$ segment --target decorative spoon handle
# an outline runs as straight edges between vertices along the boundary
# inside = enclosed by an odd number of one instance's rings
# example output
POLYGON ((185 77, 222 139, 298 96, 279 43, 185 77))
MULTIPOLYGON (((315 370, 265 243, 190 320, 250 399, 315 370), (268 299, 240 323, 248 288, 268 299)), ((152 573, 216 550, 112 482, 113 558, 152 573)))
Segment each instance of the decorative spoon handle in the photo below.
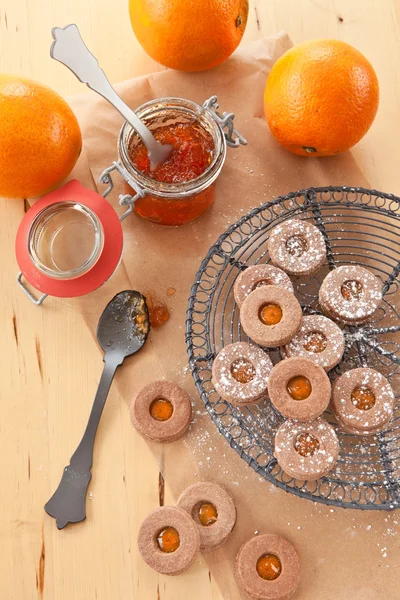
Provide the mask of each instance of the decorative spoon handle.
POLYGON ((44 507, 46 512, 51 516, 55 518, 58 529, 62 529, 70 522, 80 522, 86 518, 85 501, 88 485, 90 481, 95 437, 103 409, 117 368, 123 362, 124 356, 118 352, 113 352, 105 355, 104 360, 105 364, 86 429, 81 441, 71 458, 70 463, 64 470, 60 483, 54 494, 44 507))
POLYGON ((59 61, 70 69, 80 81, 109 101, 134 128, 142 139, 148 149, 151 161, 155 166, 168 158, 170 151, 157 141, 151 132, 137 116, 123 101, 114 90, 97 60, 88 49, 84 43, 77 26, 73 23, 63 28, 56 27, 52 29, 52 35, 54 39, 50 52, 51 57, 59 61), (165 154, 165 158, 161 155, 165 154))

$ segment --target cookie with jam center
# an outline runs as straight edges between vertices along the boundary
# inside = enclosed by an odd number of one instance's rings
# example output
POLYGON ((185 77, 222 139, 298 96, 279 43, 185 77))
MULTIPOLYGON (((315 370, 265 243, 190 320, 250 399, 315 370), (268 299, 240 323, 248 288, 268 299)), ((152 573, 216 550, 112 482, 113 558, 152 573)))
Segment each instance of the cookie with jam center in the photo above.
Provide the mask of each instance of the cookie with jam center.
POLYGON ((322 418, 308 423, 292 420, 286 420, 279 428, 276 434, 274 455, 283 471, 296 480, 315 480, 324 476, 334 468, 339 454, 339 443, 334 428, 322 418))
POLYGON ((234 289, 234 294, 235 300, 239 307, 241 307, 244 301, 251 292, 260 287, 268 285, 274 285, 286 289, 293 294, 294 291, 292 283, 288 275, 279 268, 269 264, 262 264, 250 266, 240 273, 235 282, 234 289))
POLYGON ((342 330, 330 319, 321 315, 309 315, 303 317, 299 330, 289 343, 283 349, 285 355, 289 357, 297 356, 307 358, 328 371, 336 366, 342 359, 345 347, 345 339, 342 330))
POLYGON ((156 442, 171 442, 183 436, 190 424, 192 416, 192 409, 190 397, 182 388, 173 382, 161 381, 156 381, 145 386, 132 400, 130 409, 131 421, 135 428, 143 437, 156 442))
POLYGON ((327 408, 330 402, 331 390, 330 381, 324 369, 307 358, 299 357, 292 357, 281 361, 273 367, 268 382, 268 394, 273 405, 284 417, 305 422, 312 421, 321 415, 327 408))
POLYGON ((326 258, 326 245, 322 234, 318 228, 307 221, 295 219, 290 219, 274 227, 268 241, 268 249, 272 263, 289 274, 297 276, 306 275, 310 275, 318 271, 325 262, 326 258))
POLYGON ((319 293, 319 302, 323 311, 328 317, 346 324, 361 324, 371 319, 382 302, 382 282, 366 268, 358 265, 345 265, 337 268, 329 272, 322 282, 319 293))
POLYGON ((200 548, 200 535, 194 522, 185 510, 178 507, 164 506, 152 511, 145 519, 140 527, 138 537, 138 546, 139 552, 145 562, 153 569, 159 573, 170 575, 179 575, 188 569, 193 563, 200 548))
POLYGON ((256 343, 265 347, 277 347, 287 344, 299 330, 302 318, 302 309, 296 297, 286 289, 273 285, 258 288, 251 292, 244 301, 240 311, 240 319, 244 332, 256 343))
POLYGON ((256 535, 243 545, 238 552, 235 564, 235 575, 238 585, 254 600, 289 600, 295 592, 300 582, 300 562, 298 554, 293 545, 280 536, 272 534, 256 535))
POLYGON ((348 433, 364 435, 374 435, 383 429, 389 422, 393 414, 394 406, 394 393, 388 380, 379 372, 370 368, 357 368, 346 372, 335 381, 332 392, 332 409, 338 421, 348 433))
POLYGON ((199 531, 201 542, 200 549, 204 552, 208 552, 213 550, 225 542, 229 536, 236 522, 236 511, 234 503, 228 492, 216 483, 208 482, 200 482, 192 485, 182 492, 178 500, 177 505, 191 515, 199 531))
POLYGON ((212 368, 212 380, 215 388, 222 398, 236 405, 250 405, 267 396, 267 383, 272 367, 272 363, 267 353, 255 345, 244 342, 238 342, 224 347, 214 360, 212 368))

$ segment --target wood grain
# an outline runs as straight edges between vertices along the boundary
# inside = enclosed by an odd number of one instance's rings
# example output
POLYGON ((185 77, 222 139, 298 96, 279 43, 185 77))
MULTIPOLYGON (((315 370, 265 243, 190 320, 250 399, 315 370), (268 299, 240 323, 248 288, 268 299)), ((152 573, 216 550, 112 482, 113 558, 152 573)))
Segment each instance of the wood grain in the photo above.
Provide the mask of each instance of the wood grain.
MULTIPOLYGON (((91 484, 88 517, 92 515, 93 503, 97 513, 107 516, 100 531, 96 519, 89 518, 84 525, 58 532, 41 508, 59 482, 60 467, 68 463, 69 457, 60 448, 73 449, 79 440, 88 414, 87 409, 96 389, 101 368, 101 359, 90 332, 82 326, 73 301, 55 301, 41 309, 31 305, 18 289, 15 280, 17 269, 14 253, 15 232, 24 213, 24 203, 0 200, 1 305, 3 322, 1 341, 0 440, 2 500, 0 506, 0 599, 5 600, 152 600, 174 600, 179 597, 200 600, 230 599, 229 591, 219 590, 202 558, 189 573, 177 578, 159 577, 144 565, 136 551, 137 515, 144 515, 150 507, 174 501, 163 473, 162 452, 158 461, 138 435, 133 439, 126 405, 120 402, 117 391, 112 390, 98 434, 94 460, 101 463, 107 478, 95 478, 91 484)), ((295 42, 318 37, 336 37, 353 44, 370 59, 377 71, 381 87, 381 100, 379 114, 371 130, 353 152, 372 186, 388 192, 400 193, 397 146, 400 120, 400 23, 400 7, 397 0, 259 0, 251 2, 250 19, 244 42, 285 28, 295 42)), ((163 68, 144 54, 131 32, 126 0, 67 0, 2 0, 0 8, 0 71, 19 73, 41 80, 65 95, 81 92, 83 87, 68 71, 49 57, 50 27, 76 21, 84 38, 113 82, 163 68)))

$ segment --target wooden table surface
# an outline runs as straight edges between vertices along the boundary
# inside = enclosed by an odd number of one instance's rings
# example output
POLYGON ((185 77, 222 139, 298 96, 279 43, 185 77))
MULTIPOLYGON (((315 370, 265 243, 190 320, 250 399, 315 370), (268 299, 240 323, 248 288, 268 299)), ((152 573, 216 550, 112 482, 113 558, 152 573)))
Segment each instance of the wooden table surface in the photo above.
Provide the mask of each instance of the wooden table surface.
MULTIPOLYGON (((52 302, 44 311, 30 304, 14 283, 17 267, 14 255, 14 238, 24 211, 24 202, 0 200, 1 306, 3 321, 1 341, 0 466, 1 497, 0 510, 0 600, 107 600, 192 598, 196 600, 219 600, 227 597, 210 576, 204 562, 188 576, 168 578, 151 573, 138 556, 134 537, 126 526, 128 512, 137 511, 142 514, 158 503, 158 466, 145 444, 133 444, 126 456, 127 436, 131 433, 125 412, 118 411, 119 394, 114 388, 109 400, 113 418, 107 425, 107 436, 103 437, 101 425, 95 458, 110 471, 125 458, 135 482, 128 497, 119 472, 112 489, 106 488, 100 477, 91 483, 91 497, 96 500, 96 513, 107 518, 90 519, 82 526, 66 528, 63 533, 65 541, 62 545, 53 521, 44 514, 43 506, 57 483, 61 468, 68 459, 64 449, 73 448, 84 421, 78 423, 73 410, 63 412, 63 426, 60 430, 60 407, 68 405, 69 399, 92 398, 99 380, 99 354, 90 332, 81 326, 81 318, 70 303, 52 302)), ((294 43, 317 37, 335 37, 353 44, 368 57, 376 69, 381 85, 380 110, 373 127, 354 153, 372 187, 400 195, 398 144, 400 117, 400 0, 252 0, 248 27, 243 42, 284 29, 288 31, 294 43)), ((30 76, 48 84, 64 95, 82 92, 82 86, 71 74, 49 58, 50 28, 76 21, 85 40, 113 82, 157 70, 159 66, 144 54, 131 31, 126 0, 2 0, 0 8, 0 70, 30 76)), ((165 481, 166 503, 175 501, 165 481)), ((88 499, 88 517, 93 513, 88 499)), ((372 576, 366 565, 365 577, 372 576)))

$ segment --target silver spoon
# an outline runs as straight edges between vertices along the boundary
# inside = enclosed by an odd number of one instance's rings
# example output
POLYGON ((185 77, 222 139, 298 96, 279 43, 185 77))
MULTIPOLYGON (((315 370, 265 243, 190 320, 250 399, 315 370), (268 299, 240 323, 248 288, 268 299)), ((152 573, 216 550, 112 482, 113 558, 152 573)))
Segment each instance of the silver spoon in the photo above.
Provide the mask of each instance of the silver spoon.
POLYGON ((86 518, 85 501, 88 485, 91 479, 91 470, 93 459, 93 451, 96 432, 107 397, 112 382, 117 368, 121 365, 125 358, 139 351, 146 342, 150 328, 148 310, 144 296, 135 291, 125 291, 116 295, 109 303, 100 317, 97 332, 98 341, 104 351, 104 369, 95 398, 87 426, 81 441, 70 460, 70 464, 65 468, 59 486, 44 508, 49 515, 55 518, 58 529, 62 529, 70 522, 80 522, 86 518))
POLYGON ((139 135, 148 149, 151 170, 153 170, 169 158, 173 149, 172 145, 159 143, 149 129, 123 101, 114 90, 98 62, 85 45, 76 24, 70 24, 63 28, 52 28, 53 43, 50 52, 51 57, 57 60, 69 68, 81 82, 102 96, 115 107, 122 116, 126 119, 139 135))

